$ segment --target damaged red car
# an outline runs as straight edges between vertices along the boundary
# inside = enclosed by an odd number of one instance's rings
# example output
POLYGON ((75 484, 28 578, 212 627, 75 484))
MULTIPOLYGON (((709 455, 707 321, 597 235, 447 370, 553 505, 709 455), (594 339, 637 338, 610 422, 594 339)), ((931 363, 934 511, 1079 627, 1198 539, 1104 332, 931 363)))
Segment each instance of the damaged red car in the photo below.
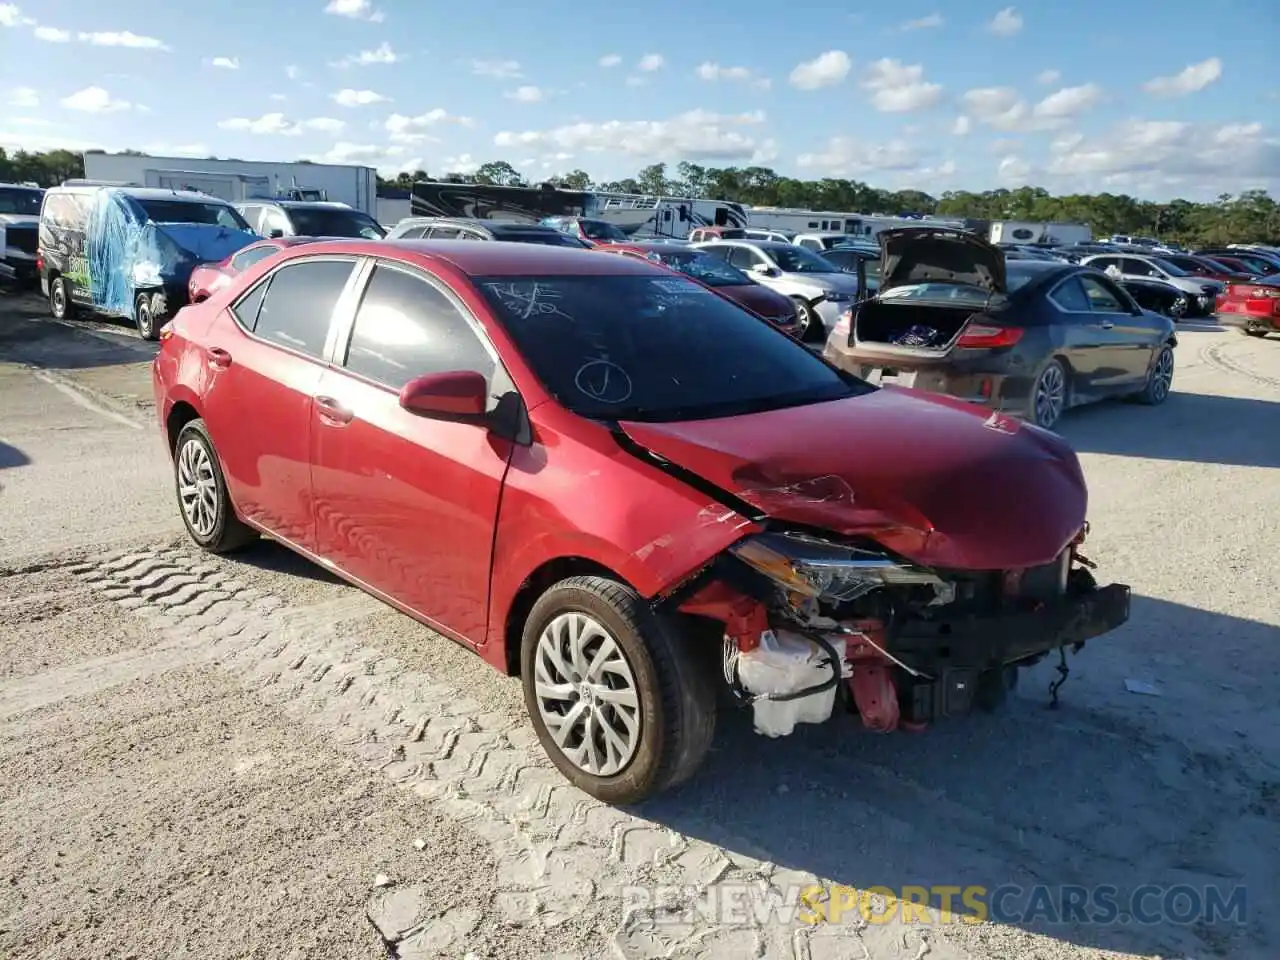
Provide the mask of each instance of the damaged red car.
POLYGON ((534 245, 352 240, 309 243, 253 266, 167 324, 153 369, 157 408, 182 517, 193 540, 206 550, 225 553, 267 534, 521 678, 531 722, 553 763, 579 788, 607 802, 634 802, 691 777, 713 740, 720 690, 727 687, 769 737, 846 714, 879 731, 919 725, 1000 700, 1019 666, 1081 646, 1127 621, 1129 587, 1096 584, 1081 550, 1086 528, 1086 484, 1074 452, 1056 435, 945 397, 870 385, 832 367, 774 326, 685 277, 640 259, 534 245))

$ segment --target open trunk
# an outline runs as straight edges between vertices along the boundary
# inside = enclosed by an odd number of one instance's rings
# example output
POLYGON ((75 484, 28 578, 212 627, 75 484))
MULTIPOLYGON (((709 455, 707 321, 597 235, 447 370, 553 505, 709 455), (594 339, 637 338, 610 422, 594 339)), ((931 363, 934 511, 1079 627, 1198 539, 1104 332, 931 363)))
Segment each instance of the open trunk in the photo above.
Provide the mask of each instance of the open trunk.
POLYGON ((906 302, 894 303, 878 299, 871 299, 861 304, 857 309, 854 320, 854 331, 858 342, 888 343, 896 346, 940 349, 951 343, 970 318, 979 313, 970 305, 956 307, 906 302))

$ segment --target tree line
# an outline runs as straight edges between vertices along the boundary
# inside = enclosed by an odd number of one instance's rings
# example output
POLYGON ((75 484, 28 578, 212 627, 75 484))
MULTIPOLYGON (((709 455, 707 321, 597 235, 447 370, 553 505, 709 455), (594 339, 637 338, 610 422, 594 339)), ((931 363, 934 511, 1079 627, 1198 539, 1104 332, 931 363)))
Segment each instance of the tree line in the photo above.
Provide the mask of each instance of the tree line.
MULTIPOLYGON (((546 180, 563 188, 735 201, 746 204, 886 215, 921 214, 993 220, 1058 221, 1090 224, 1095 236, 1118 234, 1149 236, 1193 245, 1238 242, 1280 243, 1280 205, 1264 190, 1251 190, 1235 195, 1225 193, 1209 203, 1177 199, 1166 202, 1145 201, 1121 193, 1054 195, 1037 186, 979 191, 944 191, 937 197, 919 190, 886 191, 857 180, 838 178, 805 180, 784 176, 765 166, 717 167, 681 162, 672 169, 662 163, 649 164, 632 178, 595 182, 587 172, 579 169, 546 180)), ((64 149, 45 152, 17 151, 10 154, 0 147, 0 182, 35 182, 44 187, 84 175, 82 156, 64 149)), ((438 174, 435 179, 454 182, 517 186, 529 185, 529 180, 507 161, 489 161, 471 172, 438 174)), ((384 187, 408 188, 417 180, 431 179, 426 171, 418 170, 378 181, 384 187)))

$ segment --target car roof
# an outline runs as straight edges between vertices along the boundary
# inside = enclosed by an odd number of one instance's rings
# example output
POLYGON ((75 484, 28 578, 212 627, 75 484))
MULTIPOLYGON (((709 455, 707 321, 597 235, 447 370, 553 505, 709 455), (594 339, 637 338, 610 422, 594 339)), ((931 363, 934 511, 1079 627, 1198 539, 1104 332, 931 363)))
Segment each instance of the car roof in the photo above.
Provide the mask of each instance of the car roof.
POLYGON ((133 187, 102 183, 94 184, 79 183, 48 188, 47 192, 64 190, 70 192, 104 190, 113 190, 131 198, 141 200, 165 200, 175 202, 210 203, 231 207, 232 204, 218 197, 194 191, 177 190, 166 188, 133 187))
POLYGON ((629 250, 644 253, 659 253, 690 249, 686 246, 662 242, 630 241, 610 244, 600 248, 601 250, 624 251, 629 250))
POLYGON ((357 212, 347 204, 334 201, 313 201, 269 198, 257 199, 250 198, 244 203, 259 205, 272 204, 291 209, 298 208, 319 208, 357 212))
POLYGON ((471 241, 399 239, 395 240, 344 240, 318 241, 297 252, 296 258, 337 254, 386 257, 408 261, 444 261, 468 276, 531 276, 624 275, 669 277, 670 273, 664 268, 640 259, 617 256, 601 256, 595 249, 515 243, 478 243, 471 241))

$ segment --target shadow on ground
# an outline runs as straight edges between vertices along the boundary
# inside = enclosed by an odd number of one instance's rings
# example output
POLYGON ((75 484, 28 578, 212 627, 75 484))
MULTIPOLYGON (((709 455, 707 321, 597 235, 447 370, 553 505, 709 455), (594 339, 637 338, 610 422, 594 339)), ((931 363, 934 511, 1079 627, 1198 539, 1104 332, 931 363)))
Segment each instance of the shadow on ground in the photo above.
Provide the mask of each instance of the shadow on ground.
MULTIPOLYGON (((1260 781, 1247 768, 1245 743, 1233 757, 1207 756, 1152 731, 1152 724, 1073 706, 1069 679, 1059 710, 1047 710, 1045 665, 1025 673, 1019 689, 1001 711, 945 721, 919 734, 876 735, 863 731, 854 716, 770 742, 752 733, 746 712, 724 716, 710 760, 685 788, 645 804, 638 814, 725 848, 854 887, 986 887, 994 920, 1077 945, 1163 956, 1264 957, 1280 936, 1280 925, 1263 907, 1277 900, 1277 867, 1266 851, 1280 850, 1280 783, 1260 781), (1062 913, 1065 885, 1103 892, 1114 887, 1118 904, 1146 884, 1160 888, 1138 904, 1147 911, 1195 911, 1161 897, 1174 886, 1202 898, 1211 886, 1226 904, 1244 887, 1245 923, 1190 917, 1186 924, 1125 922, 1106 916, 1102 901, 1085 905, 1087 924, 1062 913), (1028 915, 1032 888, 1039 883, 1050 887, 1049 914, 1028 915), (1004 898, 991 898, 991 890, 1017 887, 1004 898)), ((1134 598, 1133 621, 1171 620, 1208 641, 1224 632, 1273 651, 1274 665, 1280 667, 1274 627, 1146 598, 1134 598)), ((951 909, 975 915, 961 904, 958 893, 951 909)), ((929 902, 944 907, 940 891, 929 902)))
POLYGON ((30 295, 20 296, 0 296, 0 359, 50 370, 72 370, 147 362, 155 356, 159 345, 140 340, 123 320, 118 323, 96 319, 60 323, 52 320, 42 299, 30 295))
POLYGON ((1065 415, 1056 429, 1077 451, 1154 459, 1247 466, 1280 467, 1280 444, 1275 423, 1280 422, 1280 404, 1261 398, 1242 398, 1174 391, 1162 405, 1154 408, 1123 401, 1108 401, 1074 409, 1065 415))
POLYGON ((0 440, 0 470, 10 468, 24 466, 30 464, 31 460, 23 451, 0 440))

